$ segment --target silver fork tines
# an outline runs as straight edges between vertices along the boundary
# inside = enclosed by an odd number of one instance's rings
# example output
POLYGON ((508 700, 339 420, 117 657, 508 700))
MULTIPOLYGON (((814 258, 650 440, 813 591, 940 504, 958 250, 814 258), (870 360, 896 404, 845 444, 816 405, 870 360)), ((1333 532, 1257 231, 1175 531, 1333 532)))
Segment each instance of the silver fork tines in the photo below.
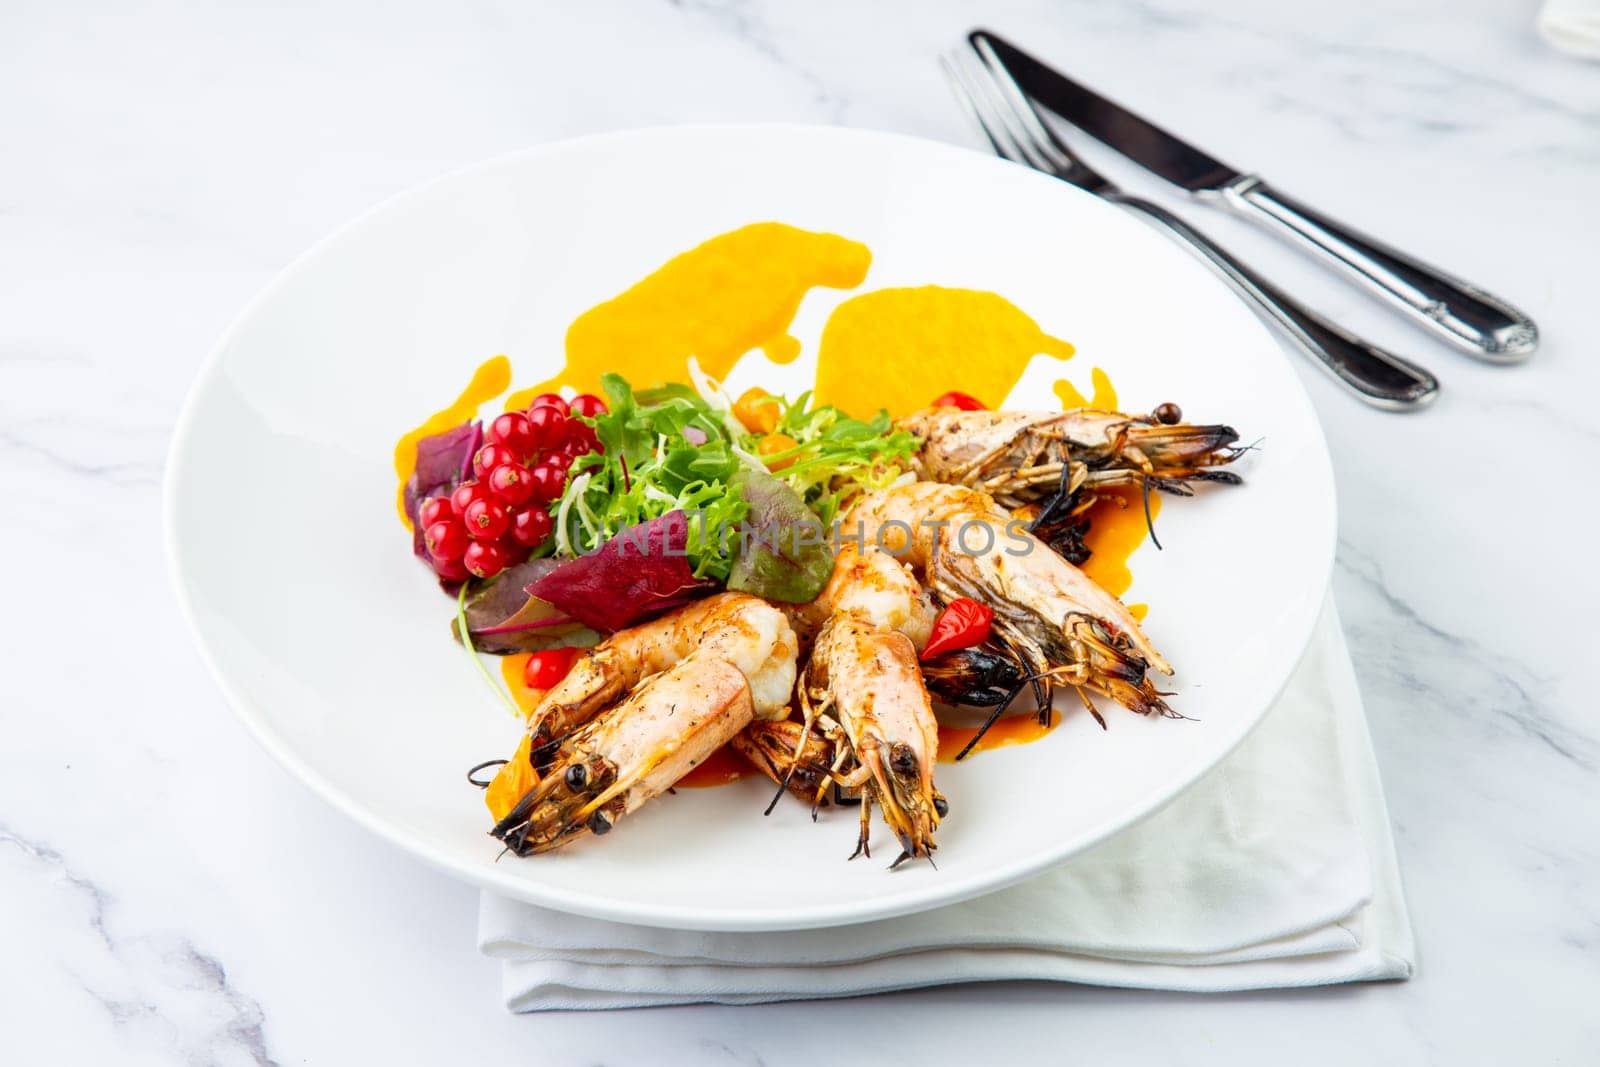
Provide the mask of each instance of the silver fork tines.
POLYGON ((960 104, 999 156, 1057 176, 1093 192, 1115 192, 1113 184, 1085 164, 1055 135, 987 43, 979 39, 969 47, 958 47, 940 58, 941 66, 960 104))

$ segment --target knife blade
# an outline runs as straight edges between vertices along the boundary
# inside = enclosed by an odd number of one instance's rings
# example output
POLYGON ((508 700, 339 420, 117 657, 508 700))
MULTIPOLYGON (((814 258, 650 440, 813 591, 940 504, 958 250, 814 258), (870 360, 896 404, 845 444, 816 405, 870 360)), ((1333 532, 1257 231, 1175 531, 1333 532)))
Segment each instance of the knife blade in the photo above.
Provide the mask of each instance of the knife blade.
POLYGON ((1493 363, 1518 363, 1532 355, 1539 341, 1537 328, 1529 316, 1504 300, 1358 232, 1273 189, 1255 174, 1243 173, 1079 83, 994 34, 980 28, 967 35, 971 45, 988 47, 1028 97, 1063 119, 1175 186, 1223 205, 1287 239, 1433 333, 1475 357, 1493 363))
POLYGON ((993 34, 979 30, 969 35, 972 42, 986 41, 1026 94, 1062 118, 1166 180, 1190 192, 1217 191, 1244 176, 1241 172, 1098 94, 993 34))

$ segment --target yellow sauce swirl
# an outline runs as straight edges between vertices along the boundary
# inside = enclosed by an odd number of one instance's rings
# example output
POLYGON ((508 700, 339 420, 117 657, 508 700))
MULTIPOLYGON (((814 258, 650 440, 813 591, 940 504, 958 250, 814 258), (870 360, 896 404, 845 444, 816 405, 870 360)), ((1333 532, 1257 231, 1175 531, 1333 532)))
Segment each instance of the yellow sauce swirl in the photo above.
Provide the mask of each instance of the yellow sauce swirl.
POLYGON ((1042 354, 1065 360, 1075 351, 1069 343, 1045 334, 1029 316, 999 294, 976 290, 927 286, 876 290, 856 296, 838 306, 828 320, 821 339, 815 388, 817 400, 863 416, 884 407, 892 417, 909 414, 951 389, 965 392, 992 408, 1000 407, 1034 356, 1042 354))

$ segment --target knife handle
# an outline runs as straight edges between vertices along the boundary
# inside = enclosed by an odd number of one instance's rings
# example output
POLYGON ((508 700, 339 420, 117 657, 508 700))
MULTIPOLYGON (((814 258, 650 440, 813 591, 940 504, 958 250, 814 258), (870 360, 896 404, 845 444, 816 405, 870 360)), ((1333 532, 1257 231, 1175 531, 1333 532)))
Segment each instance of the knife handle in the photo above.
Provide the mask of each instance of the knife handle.
POLYGON ((1275 190, 1254 175, 1244 175, 1220 189, 1222 203, 1263 226, 1287 235, 1297 244, 1449 342, 1484 361, 1503 364, 1520 362, 1532 356, 1538 341, 1537 327, 1527 315, 1503 300, 1357 232, 1275 190))
POLYGON ((1186 222, 1154 203, 1120 194, 1107 194, 1108 198, 1152 219, 1186 243, 1237 291, 1283 330, 1302 352, 1312 357, 1348 389, 1373 406, 1392 411, 1412 411, 1427 405, 1438 395, 1439 383, 1431 373, 1360 339, 1293 300, 1186 222))

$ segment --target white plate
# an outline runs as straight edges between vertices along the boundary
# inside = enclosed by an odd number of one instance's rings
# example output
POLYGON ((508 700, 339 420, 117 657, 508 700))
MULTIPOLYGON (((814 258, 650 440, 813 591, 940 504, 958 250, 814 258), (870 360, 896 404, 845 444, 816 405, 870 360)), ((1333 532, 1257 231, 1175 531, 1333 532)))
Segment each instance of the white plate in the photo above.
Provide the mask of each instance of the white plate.
MULTIPOLYGON (((252 302, 209 358, 180 421, 167 476, 169 552, 177 589, 212 670, 247 727, 276 759, 335 807, 416 856, 478 885, 541 905, 628 923, 731 930, 802 928, 862 921, 953 903, 1037 873, 1152 813, 1220 761, 1268 709, 1306 645, 1331 567, 1335 522, 1330 462, 1313 410, 1275 341, 1218 280, 1174 244, 1118 209, 1043 176, 964 149, 898 136, 831 128, 758 126, 654 129, 553 144, 457 173, 388 201, 309 251, 252 302), (395 515, 391 449, 399 434, 454 396, 480 360, 504 351, 524 385, 550 373, 570 320, 678 253, 717 233, 769 218, 864 240, 875 256, 865 289, 930 283, 997 290, 1080 351, 1064 372, 1085 387, 1091 365, 1106 367, 1131 410, 1175 400, 1194 421, 1227 421, 1262 448, 1239 464, 1248 484, 1170 503, 1159 519, 1165 551, 1139 550, 1130 601, 1150 601, 1149 634, 1177 668, 1172 704, 1195 721, 1147 720, 1112 709, 1106 733, 1080 712, 1045 739, 937 769, 950 806, 936 861, 884 869, 897 851, 880 825, 874 859, 845 863, 856 835, 854 811, 826 811, 815 825, 796 802, 762 818, 769 789, 752 781, 660 798, 609 834, 544 857, 499 860, 480 793, 462 781, 467 766, 510 753, 520 730, 446 633, 450 607, 415 560, 395 515)), ((814 290, 793 327, 808 355, 766 383, 803 384, 825 314, 849 293, 814 290)), ((1055 407, 1047 386, 1059 364, 1023 377, 1011 406, 1055 407)), ((962 383, 929 381, 930 396, 962 383)))

